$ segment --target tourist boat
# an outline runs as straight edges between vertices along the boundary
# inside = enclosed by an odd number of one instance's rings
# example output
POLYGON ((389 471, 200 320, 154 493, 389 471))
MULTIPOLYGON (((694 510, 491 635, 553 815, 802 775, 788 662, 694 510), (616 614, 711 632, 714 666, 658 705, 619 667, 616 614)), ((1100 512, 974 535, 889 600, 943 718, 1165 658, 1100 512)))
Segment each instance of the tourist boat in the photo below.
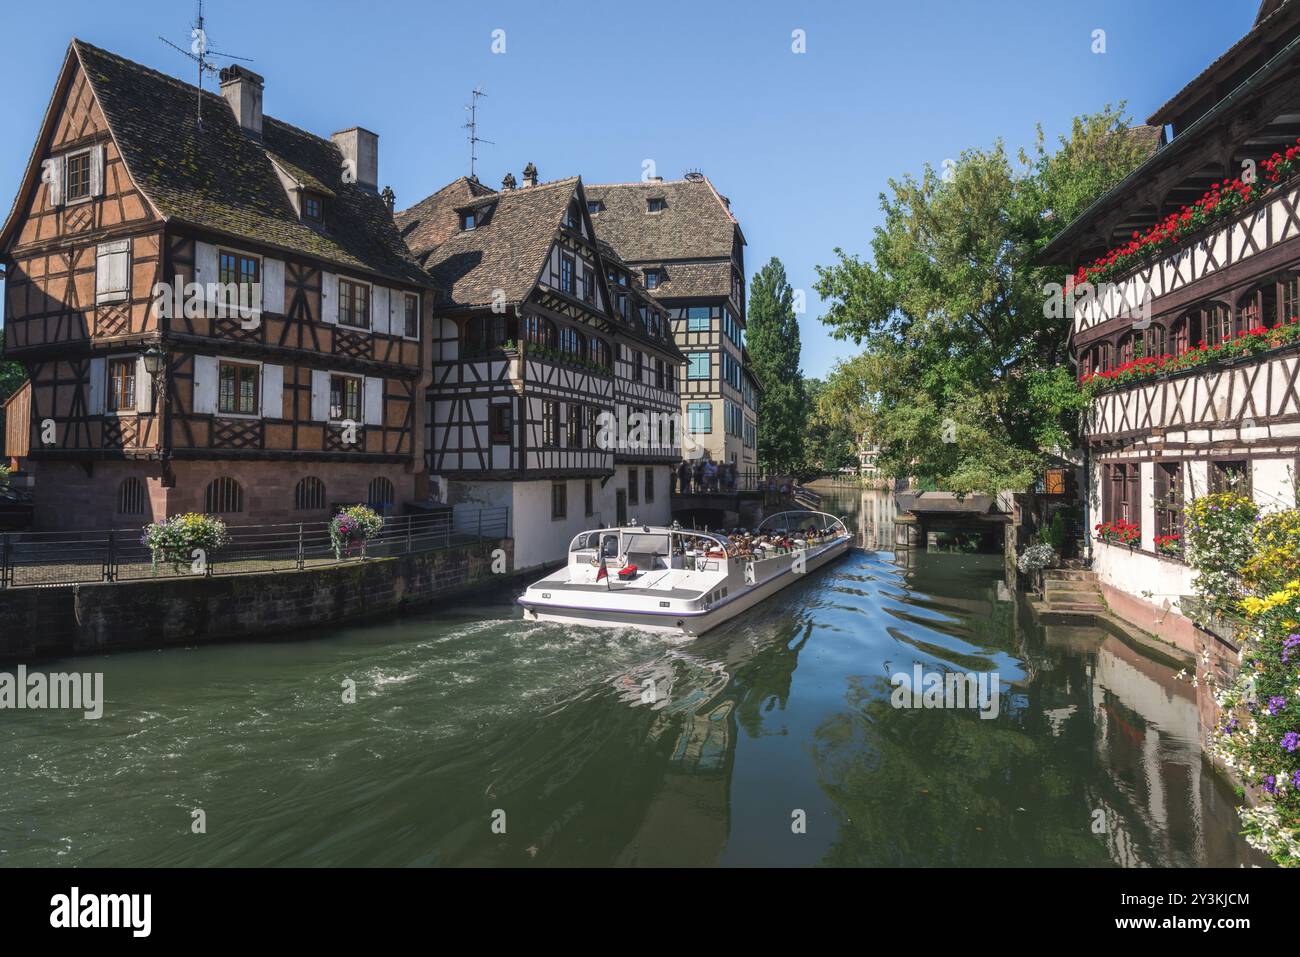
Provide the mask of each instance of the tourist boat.
POLYGON ((850 546, 850 535, 843 521, 827 513, 801 510, 778 513, 764 520, 753 532, 722 533, 637 524, 584 531, 571 541, 565 566, 529 586, 519 598, 526 619, 600 627, 626 627, 691 636, 701 634, 743 612, 842 555, 850 546))

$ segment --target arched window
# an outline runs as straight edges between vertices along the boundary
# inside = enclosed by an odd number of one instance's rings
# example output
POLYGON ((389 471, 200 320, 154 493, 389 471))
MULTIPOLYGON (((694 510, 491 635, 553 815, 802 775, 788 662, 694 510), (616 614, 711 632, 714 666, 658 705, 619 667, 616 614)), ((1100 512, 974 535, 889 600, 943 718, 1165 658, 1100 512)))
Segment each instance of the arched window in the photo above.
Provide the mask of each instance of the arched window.
POLYGON ((580 359, 586 357, 586 339, 580 332, 571 327, 565 327, 560 332, 560 349, 565 355, 580 359))
POLYGON ((1138 355, 1137 346, 1137 335, 1133 332, 1128 332, 1119 337, 1116 354, 1117 364, 1120 365, 1130 362, 1138 355))
POLYGON ((1173 355, 1180 355, 1190 350, 1198 348, 1203 336, 1200 310, 1194 309, 1177 318, 1171 327, 1170 343, 1173 355))
POLYGON ((462 355, 467 358, 484 355, 499 350, 516 339, 514 318, 505 314, 471 318, 465 325, 462 355))
POLYGON ((1300 315, 1300 276, 1290 275, 1282 278, 1277 284, 1278 296, 1278 306, 1277 321, 1287 324, 1294 318, 1300 315))
POLYGON ((1234 333, 1231 310, 1224 304, 1215 302, 1206 304, 1201 307, 1201 315, 1203 338, 1211 345, 1233 339, 1234 333))
POLYGON ((594 362, 602 368, 609 369, 612 367, 612 357, 609 345, 602 339, 593 337, 591 341, 591 357, 594 362))
POLYGON ((218 477, 210 482, 205 490, 204 511, 208 514, 216 514, 237 513, 243 511, 243 496, 242 489, 237 481, 229 477, 218 477))
POLYGON ((1142 341, 1143 355, 1150 357, 1159 357, 1168 354, 1168 339, 1165 328, 1160 325, 1153 324, 1143 332, 1142 341))
POLYGON ((1248 291, 1238 299, 1234 333, 1263 326, 1270 327, 1277 322, 1278 304, 1278 283, 1273 279, 1248 291))
POLYGON ((117 513, 123 515, 142 515, 145 511, 145 487, 139 478, 131 477, 125 479, 120 483, 117 495, 116 506, 117 513))
POLYGON ((371 480, 368 486, 367 495, 367 504, 376 511, 381 512, 387 511, 395 502, 395 493, 393 484, 388 478, 380 476, 371 480))
POLYGON ((311 475, 300 480, 296 485, 294 497, 294 508, 298 511, 304 511, 321 510, 325 508, 325 484, 318 478, 311 475))
POLYGON ((523 319, 523 331, 524 337, 529 344, 555 349, 557 345, 557 336, 555 324, 548 319, 530 314, 523 319))

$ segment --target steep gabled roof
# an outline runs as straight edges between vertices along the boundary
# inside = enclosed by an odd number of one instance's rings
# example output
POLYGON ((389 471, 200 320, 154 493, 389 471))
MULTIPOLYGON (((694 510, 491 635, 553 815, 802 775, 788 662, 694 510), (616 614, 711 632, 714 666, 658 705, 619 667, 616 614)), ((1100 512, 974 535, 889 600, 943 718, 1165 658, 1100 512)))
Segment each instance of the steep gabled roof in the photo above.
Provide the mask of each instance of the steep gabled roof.
MULTIPOLYGON (((496 290, 501 290, 506 303, 524 302, 536 284, 569 203, 581 179, 573 177, 481 197, 492 201, 494 208, 476 229, 455 231, 423 253, 424 266, 446 295, 442 305, 470 307, 489 305, 494 301, 496 290)), ((409 237, 421 231, 423 245, 442 233, 443 215, 480 200, 457 181, 396 216, 409 237)))
POLYGON ((495 191, 475 180, 462 176, 409 208, 396 213, 395 217, 399 231, 412 253, 421 258, 460 230, 459 211, 478 197, 494 195, 495 191))
POLYGON ((588 200, 601 202, 605 207, 591 218, 602 238, 613 246, 625 261, 637 263, 682 259, 730 258, 739 227, 726 202, 705 176, 694 179, 586 186, 588 200), (647 199, 663 198, 666 208, 654 213, 647 212, 647 199))
POLYGON ((243 133, 223 97, 203 92, 203 124, 197 125, 195 87, 77 39, 71 46, 86 75, 134 183, 163 217, 359 270, 422 285, 431 284, 401 240, 388 208, 377 193, 360 185, 341 182, 342 155, 333 142, 265 115, 261 143, 243 133), (275 162, 301 182, 330 184, 326 227, 315 229, 299 219, 273 166, 275 162))

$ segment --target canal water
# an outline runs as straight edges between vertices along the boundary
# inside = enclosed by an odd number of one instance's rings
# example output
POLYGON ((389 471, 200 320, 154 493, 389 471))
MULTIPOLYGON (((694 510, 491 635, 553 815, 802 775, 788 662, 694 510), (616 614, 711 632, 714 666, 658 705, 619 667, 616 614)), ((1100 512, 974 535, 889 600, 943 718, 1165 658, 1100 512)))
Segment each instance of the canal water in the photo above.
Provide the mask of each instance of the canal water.
POLYGON ((315 865, 1236 865, 1262 862, 1239 838, 1234 795, 1200 758, 1196 691, 1165 666, 1092 628, 1035 629, 1005 590, 998 556, 892 552, 894 507, 890 493, 836 489, 825 507, 848 516, 861 548, 714 632, 687 645, 632 632, 600 633, 522 621, 506 590, 471 603, 298 640, 69 659, 44 666, 51 671, 103 671, 106 705, 98 722, 64 711, 0 711, 0 866, 315 865), (996 718, 968 709, 895 708, 890 676, 922 670, 997 673, 1002 691, 996 718), (343 701, 347 682, 355 682, 355 704, 343 701))

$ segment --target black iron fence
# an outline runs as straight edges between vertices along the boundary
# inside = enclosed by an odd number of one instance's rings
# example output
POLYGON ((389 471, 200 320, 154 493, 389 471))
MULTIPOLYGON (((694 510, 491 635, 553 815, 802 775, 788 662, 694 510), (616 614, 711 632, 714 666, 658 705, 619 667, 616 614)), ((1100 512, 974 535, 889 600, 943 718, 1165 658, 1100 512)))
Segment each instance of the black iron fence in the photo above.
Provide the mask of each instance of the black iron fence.
POLYGON ((0 588, 163 578, 283 572, 438 549, 504 538, 508 533, 509 508, 503 506, 452 510, 438 513, 385 517, 382 529, 363 545, 344 550, 337 556, 329 534, 329 521, 270 525, 228 526, 228 543, 177 563, 160 556, 157 560, 141 539, 144 530, 126 528, 97 531, 0 533, 0 588))
POLYGON ((758 470, 744 470, 716 469, 711 475, 707 470, 691 468, 684 482, 677 469, 672 472, 672 492, 677 495, 741 492, 766 492, 776 496, 783 495, 792 497, 815 505, 820 503, 820 496, 798 484, 788 475, 783 476, 758 470))

